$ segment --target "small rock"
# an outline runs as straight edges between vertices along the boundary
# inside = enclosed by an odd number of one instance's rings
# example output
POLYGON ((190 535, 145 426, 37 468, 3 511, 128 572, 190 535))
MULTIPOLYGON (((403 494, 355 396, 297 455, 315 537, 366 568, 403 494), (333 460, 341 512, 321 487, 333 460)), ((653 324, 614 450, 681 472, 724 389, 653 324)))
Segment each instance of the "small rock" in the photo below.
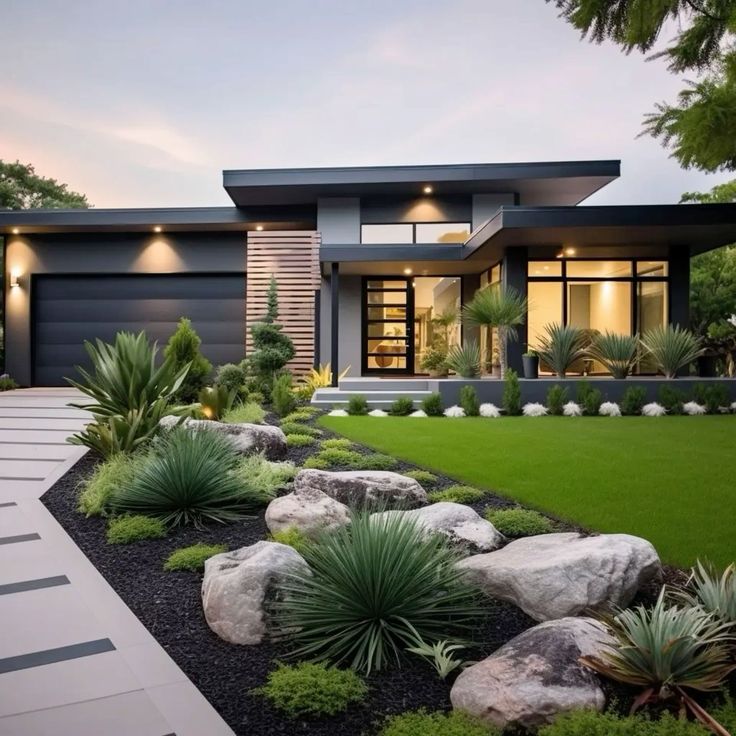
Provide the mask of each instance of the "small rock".
POLYGON ((510 641, 484 660, 462 671, 454 683, 450 695, 453 708, 467 712, 499 728, 513 724, 533 729, 551 722, 558 714, 577 709, 603 710, 605 698, 596 675, 578 661, 581 656, 598 656, 615 642, 600 623, 590 618, 563 618, 535 626, 510 641))
POLYGON ((311 487, 302 487, 284 496, 278 497, 270 502, 265 513, 265 522, 271 532, 275 533, 293 527, 309 537, 315 538, 324 531, 344 526, 350 523, 350 513, 348 507, 319 490, 311 487))
POLYGON ((311 571, 301 555, 290 546, 262 540, 253 545, 213 556, 206 560, 202 591, 202 599, 205 618, 211 629, 224 640, 235 644, 252 645, 258 644, 266 637, 267 629, 263 604, 267 598, 273 585, 293 575, 311 575, 311 571))
POLYGON ((375 516, 401 514, 414 518, 422 526, 429 531, 440 533, 448 537, 452 544, 470 553, 488 552, 497 548, 505 542, 504 536, 494 527, 492 523, 483 519, 471 508, 465 505, 451 502, 439 502, 416 510, 400 511, 387 511, 375 516))
POLYGON ((470 557, 459 562, 459 567, 467 572, 468 577, 490 596, 514 603, 538 622, 577 615, 587 608, 626 607, 640 588, 660 573, 661 565, 655 549, 648 541, 631 535, 615 534, 586 537, 576 533, 556 533, 528 537, 513 541, 500 550, 470 557))
POLYGON ((390 471, 347 471, 335 472, 312 469, 305 469, 298 472, 294 480, 294 489, 315 488, 342 503, 352 506, 361 506, 369 504, 408 508, 427 503, 427 493, 416 480, 390 471))

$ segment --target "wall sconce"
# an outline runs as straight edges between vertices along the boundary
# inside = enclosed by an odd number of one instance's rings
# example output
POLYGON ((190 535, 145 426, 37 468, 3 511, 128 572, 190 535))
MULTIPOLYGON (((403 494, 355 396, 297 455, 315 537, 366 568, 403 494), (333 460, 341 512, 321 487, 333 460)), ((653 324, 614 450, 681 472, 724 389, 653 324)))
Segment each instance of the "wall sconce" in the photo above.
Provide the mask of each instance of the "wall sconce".
POLYGON ((10 280, 9 284, 10 288, 15 288, 20 287, 20 273, 16 271, 11 271, 10 276, 10 280))

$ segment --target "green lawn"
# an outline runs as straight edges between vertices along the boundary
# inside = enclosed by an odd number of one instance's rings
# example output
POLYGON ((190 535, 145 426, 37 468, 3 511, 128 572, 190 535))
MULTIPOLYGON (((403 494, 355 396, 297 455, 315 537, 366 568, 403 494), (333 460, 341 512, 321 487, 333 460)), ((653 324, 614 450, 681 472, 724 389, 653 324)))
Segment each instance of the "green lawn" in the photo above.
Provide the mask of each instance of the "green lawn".
POLYGON ((524 504, 602 532, 624 532, 646 537, 656 546, 664 562, 689 567, 698 556, 723 566, 736 559, 736 416, 674 417, 658 418, 632 417, 610 418, 525 417, 446 419, 347 417, 322 417, 323 425, 354 440, 473 485, 489 488, 524 504))

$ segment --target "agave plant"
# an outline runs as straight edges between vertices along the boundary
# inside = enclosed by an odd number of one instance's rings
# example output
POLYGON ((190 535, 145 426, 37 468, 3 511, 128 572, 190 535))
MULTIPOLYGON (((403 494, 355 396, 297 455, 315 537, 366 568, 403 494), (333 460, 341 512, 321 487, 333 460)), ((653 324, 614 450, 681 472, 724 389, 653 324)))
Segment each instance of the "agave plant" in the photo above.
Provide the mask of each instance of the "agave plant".
MULTIPOLYGON (((490 286, 477 292, 471 301, 462 308, 462 319, 466 324, 484 327, 488 330, 488 338, 486 344, 489 352, 491 348, 490 332, 494 328, 498 329, 498 353, 502 379, 505 375, 507 364, 507 343, 509 339, 518 339, 517 328, 523 324, 526 318, 528 309, 528 300, 513 288, 507 287, 490 286)), ((486 362, 490 364, 491 358, 489 353, 486 362)))
POLYGON ((585 348, 586 334, 582 329, 571 325, 564 325, 556 323, 551 323, 544 326, 545 335, 541 338, 539 346, 536 351, 542 361, 548 365, 559 377, 564 377, 570 366, 577 360, 585 356, 586 352, 585 348))
POLYGON ((698 561, 692 570, 687 590, 680 593, 679 597, 691 605, 699 605, 724 622, 736 627, 736 563, 731 564, 719 575, 715 569, 698 561))
POLYGON ((238 458, 227 439, 218 432, 204 429, 195 431, 179 427, 158 438, 136 472, 132 482, 115 490, 110 503, 112 510, 117 513, 141 514, 157 518, 171 526, 193 524, 198 527, 209 521, 226 522, 240 520, 263 501, 263 493, 242 483, 236 471, 238 458))
POLYGON ((613 333, 607 331, 595 336, 587 350, 589 356, 602 364, 611 374, 615 379, 626 379, 637 359, 639 342, 638 336, 613 333))
POLYGON ((475 589, 468 585, 456 565, 457 554, 440 535, 428 535, 415 520, 400 514, 373 514, 354 512, 350 525, 330 532, 304 552, 313 575, 290 578, 280 584, 282 598, 274 603, 277 636, 292 638, 295 657, 346 664, 365 673, 384 668, 420 639, 434 641, 472 630, 482 612, 475 589))
POLYGON ((616 681, 644 688, 632 705, 632 713, 648 702, 676 698, 699 720, 720 736, 728 736, 727 732, 688 694, 688 690, 708 692, 718 690, 729 673, 736 668, 731 659, 730 645, 734 639, 729 626, 701 607, 681 606, 665 602, 666 591, 663 587, 655 606, 650 609, 640 606, 622 611, 607 622, 617 644, 615 648, 604 651, 600 658, 587 656, 581 658, 581 662, 595 671, 616 681))
POLYGON ((700 338, 688 330, 676 325, 668 325, 654 328, 644 333, 641 339, 642 345, 657 367, 669 379, 675 378, 678 371, 696 360, 703 352, 700 338))
POLYGON ((455 346, 451 347, 445 360, 448 367, 464 378, 475 378, 480 374, 481 358, 479 345, 477 341, 471 340, 460 346, 455 346))
POLYGON ((415 654, 429 661, 434 667, 440 679, 444 680, 455 670, 463 666, 463 661, 455 657, 454 653, 467 647, 461 643, 454 643, 447 640, 441 640, 431 644, 426 642, 417 634, 415 643, 406 649, 410 653, 415 654))

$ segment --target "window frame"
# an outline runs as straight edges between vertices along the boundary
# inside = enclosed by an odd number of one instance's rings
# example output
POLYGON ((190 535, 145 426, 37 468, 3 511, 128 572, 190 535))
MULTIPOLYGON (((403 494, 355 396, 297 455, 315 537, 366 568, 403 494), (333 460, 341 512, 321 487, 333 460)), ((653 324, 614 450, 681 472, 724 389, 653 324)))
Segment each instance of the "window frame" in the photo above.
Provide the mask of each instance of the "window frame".
POLYGON ((360 222, 360 244, 371 245, 412 245, 416 244, 429 245, 459 245, 462 243, 444 243, 437 241, 417 241, 417 225, 467 225, 468 235, 472 234, 472 222, 468 221, 446 220, 436 220, 438 221, 404 222, 389 221, 371 222, 360 222), (412 240, 408 242, 401 241, 397 243, 371 243, 363 241, 363 227, 381 226, 382 225, 396 226, 399 225, 410 225, 412 229, 412 240))

